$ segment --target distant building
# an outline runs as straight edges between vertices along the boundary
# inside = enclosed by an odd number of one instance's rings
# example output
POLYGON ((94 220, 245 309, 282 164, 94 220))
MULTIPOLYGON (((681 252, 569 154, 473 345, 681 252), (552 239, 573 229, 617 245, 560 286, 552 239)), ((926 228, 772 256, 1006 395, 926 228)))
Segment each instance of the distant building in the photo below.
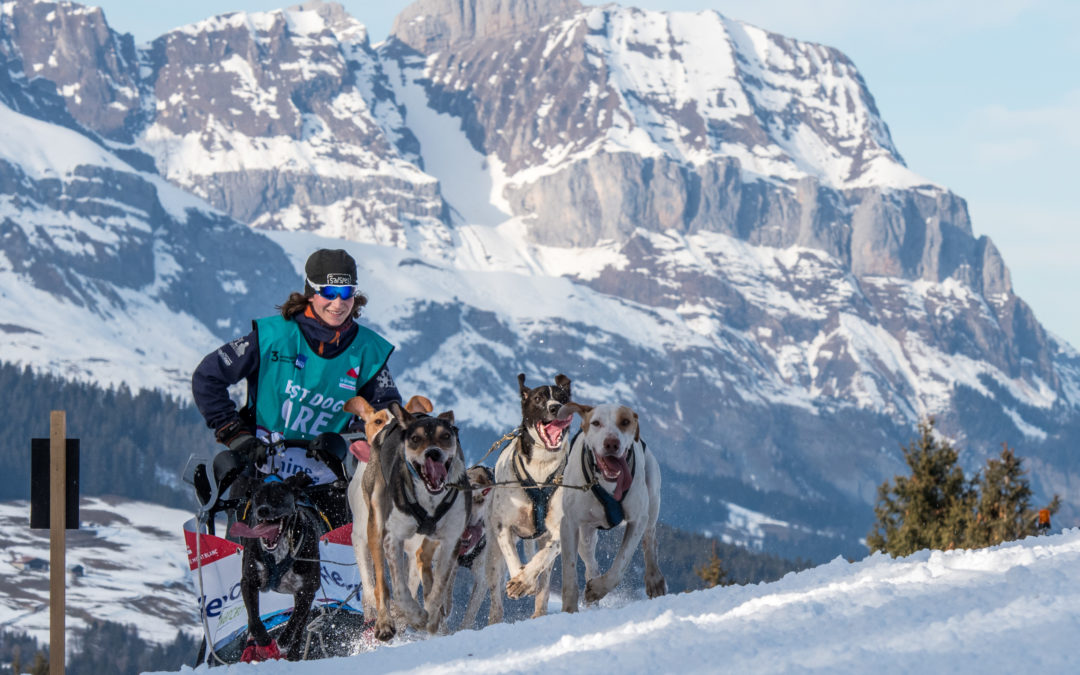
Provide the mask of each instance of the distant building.
POLYGON ((10 562, 13 567, 22 571, 49 571, 49 561, 44 559, 32 556, 19 556, 12 558, 10 562))

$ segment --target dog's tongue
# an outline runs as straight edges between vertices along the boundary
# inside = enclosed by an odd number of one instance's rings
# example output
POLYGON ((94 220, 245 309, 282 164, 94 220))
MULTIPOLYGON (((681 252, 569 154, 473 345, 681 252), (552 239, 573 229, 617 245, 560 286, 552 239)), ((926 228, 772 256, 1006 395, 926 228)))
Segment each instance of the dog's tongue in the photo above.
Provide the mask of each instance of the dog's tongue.
POLYGON ((573 418, 572 416, 562 419, 555 419, 550 422, 540 425, 545 442, 548 447, 554 447, 560 445, 561 436, 564 429, 569 426, 573 418))
POLYGON ((606 474, 618 472, 614 494, 615 500, 621 500, 624 493, 630 486, 632 479, 631 473, 628 465, 624 457, 606 456, 598 460, 606 474))
POLYGON ((230 527, 229 534, 236 537, 273 539, 280 529, 279 525, 271 523, 260 523, 253 528, 242 522, 236 522, 230 527))
POLYGON ((446 467, 443 463, 436 461, 430 457, 425 457, 424 470, 427 481, 430 486, 441 486, 445 481, 447 473, 446 467))

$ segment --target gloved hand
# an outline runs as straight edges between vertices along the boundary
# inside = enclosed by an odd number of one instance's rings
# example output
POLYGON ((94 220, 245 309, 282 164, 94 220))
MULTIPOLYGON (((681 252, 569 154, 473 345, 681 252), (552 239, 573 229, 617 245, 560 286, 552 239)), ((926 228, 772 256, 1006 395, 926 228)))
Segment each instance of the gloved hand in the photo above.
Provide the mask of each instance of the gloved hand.
POLYGON ((267 445, 257 438, 249 433, 245 433, 238 436, 229 444, 229 448, 247 463, 253 465, 261 465, 266 461, 267 453, 267 445))
POLYGON ((235 457, 243 463, 257 465, 266 462, 267 446, 256 438, 246 426, 238 419, 234 419, 216 431, 215 438, 235 453, 235 457))

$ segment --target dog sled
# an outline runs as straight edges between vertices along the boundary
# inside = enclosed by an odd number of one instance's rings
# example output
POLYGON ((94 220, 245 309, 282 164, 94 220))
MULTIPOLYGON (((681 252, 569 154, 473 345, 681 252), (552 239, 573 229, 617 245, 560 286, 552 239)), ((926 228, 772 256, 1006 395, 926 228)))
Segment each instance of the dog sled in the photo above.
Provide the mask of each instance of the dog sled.
MULTIPOLYGON (((209 459, 192 455, 182 477, 195 488, 199 508, 195 517, 184 523, 183 528, 190 568, 194 576, 197 601, 204 637, 195 665, 225 665, 243 661, 249 642, 248 617, 241 592, 243 545, 227 537, 229 527, 243 519, 247 500, 218 494, 209 459)), ((302 636, 304 660, 352 654, 362 639, 365 627, 360 598, 360 577, 351 541, 351 521, 336 527, 309 501, 302 505, 319 513, 318 554, 320 565, 319 585, 302 636)), ((293 613, 293 595, 268 591, 259 594, 259 614, 270 635, 276 639, 293 613)), ((311 455, 308 441, 284 440, 277 434, 264 438, 268 443, 267 477, 277 475, 282 468, 295 468, 297 453, 311 455)), ((355 465, 344 451, 343 456, 318 459, 340 462, 344 474, 348 476, 355 465)), ((344 507, 344 489, 340 491, 344 507)))

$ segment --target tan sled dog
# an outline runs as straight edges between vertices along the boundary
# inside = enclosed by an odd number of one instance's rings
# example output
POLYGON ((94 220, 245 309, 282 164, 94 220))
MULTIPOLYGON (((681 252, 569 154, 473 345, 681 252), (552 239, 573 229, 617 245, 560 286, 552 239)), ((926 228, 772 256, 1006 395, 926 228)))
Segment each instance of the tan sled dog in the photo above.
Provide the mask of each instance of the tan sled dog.
MULTIPOLYGON (((412 628, 436 633, 443 622, 444 595, 449 592, 456 566, 453 553, 466 525, 469 499, 463 458, 450 410, 437 416, 415 415, 394 403, 388 408, 392 417, 369 441, 372 447, 370 461, 364 469, 355 473, 349 489, 349 500, 354 514, 353 543, 360 570, 365 613, 374 608, 376 637, 386 642, 398 631, 389 605, 392 586, 394 611, 412 628), (433 546, 431 587, 424 589, 425 607, 421 607, 408 589, 404 556, 404 542, 415 537, 433 546)), ((381 414, 357 404, 358 413, 368 425, 381 414)))

